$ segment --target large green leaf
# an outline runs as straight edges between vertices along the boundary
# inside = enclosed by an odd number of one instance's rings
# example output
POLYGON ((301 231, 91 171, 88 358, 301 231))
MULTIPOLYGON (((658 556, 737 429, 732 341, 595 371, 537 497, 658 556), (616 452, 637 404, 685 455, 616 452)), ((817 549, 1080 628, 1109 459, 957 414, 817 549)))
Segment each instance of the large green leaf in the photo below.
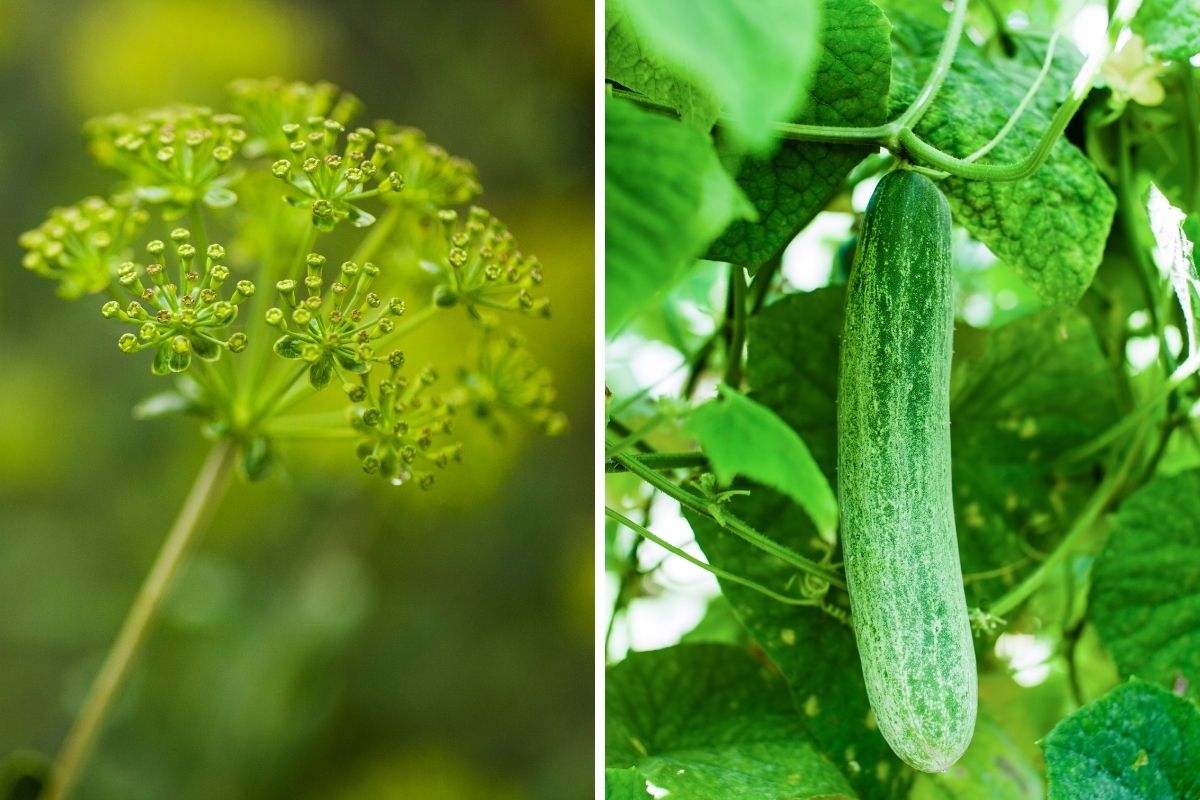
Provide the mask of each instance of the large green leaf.
POLYGON ((606 77, 642 94, 655 101, 676 109, 684 122, 705 132, 709 131, 719 115, 719 109, 711 94, 680 75, 663 62, 660 56, 648 49, 643 39, 633 27, 625 12, 625 0, 610 0, 605 5, 605 63, 606 77))
POLYGON ((1200 52, 1200 6, 1193 0, 1144 0, 1133 22, 1133 29, 1144 37, 1149 51, 1165 59, 1185 61, 1200 52))
POLYGON ((793 707, 785 684, 765 667, 737 648, 713 644, 695 644, 630 655, 608 671, 606 679, 606 764, 610 769, 636 766, 644 778, 676 800, 715 800, 719 798, 754 798, 758 800, 853 797, 850 787, 836 768, 817 752, 793 707))
POLYGON ((1094 570, 1089 613, 1124 677, 1132 675, 1171 687, 1182 679, 1191 696, 1200 697, 1200 470, 1193 470, 1171 477, 1159 477, 1146 484, 1122 504, 1094 570))
MULTIPOLYGON (((1063 138, 1055 144, 1045 164, 1033 175, 1020 181, 990 182, 948 178, 941 184, 956 220, 1016 270, 1048 306, 1067 307, 1077 302, 1089 285, 1102 258, 1116 205, 1112 193, 1086 156, 1063 138)), ((922 138, 954 156, 966 156, 989 141, 999 131, 1035 79, 1045 47, 1028 40, 1022 42, 1013 58, 988 57, 964 37, 943 87, 915 130, 922 138)), ((980 163, 1009 163, 1019 161, 1034 149, 1055 108, 1067 89, 1079 56, 1067 42, 1060 42, 1055 55, 1055 64, 1034 100, 1008 135, 980 163)), ((893 41, 892 109, 897 114, 911 103, 935 60, 943 37, 942 31, 913 17, 897 13, 893 41)))
MULTIPOLYGON (((1075 312, 1061 318, 1049 313, 1027 317, 988 332, 960 326, 956 332, 951 405, 954 497, 963 571, 969 575, 1011 566, 1005 573, 988 581, 967 579, 968 598, 975 604, 994 596, 1032 567, 1028 549, 1049 550, 1073 518, 1091 484, 1089 461, 1074 465, 1081 478, 1072 481, 1053 463, 1062 452, 1086 442, 1117 420, 1116 385, 1087 323, 1075 312)), ((833 479, 836 466, 836 404, 838 347, 844 290, 832 287, 811 293, 787 296, 750 320, 747 376, 753 398, 774 411, 800 434, 826 475, 833 479)))
POLYGON ((685 431, 696 437, 708 458, 719 482, 727 484, 740 475, 787 494, 807 512, 823 538, 832 542, 837 530, 837 502, 828 480, 817 465, 801 437, 771 410, 727 387, 721 386, 718 397, 695 409, 686 424, 685 431))
MULTIPOLYGON (((875 726, 869 705, 853 632, 846 624, 815 608, 784 604, 740 585, 721 580, 721 589, 741 623, 780 669, 790 685, 795 704, 820 750, 843 771, 861 797, 881 800, 902 796, 915 773, 895 756, 875 726)), ((792 596, 800 595, 801 575, 794 569, 724 531, 708 518, 685 513, 708 562, 792 596)), ((789 498, 762 487, 754 487, 750 496, 733 498, 728 509, 775 540, 815 559, 821 556, 816 531, 808 517, 798 511, 789 498)), ((846 595, 839 592, 836 601, 845 612, 846 595)))
POLYGON ((624 11, 646 50, 664 63, 672 65, 677 73, 715 98, 728 117, 731 130, 749 151, 766 151, 776 141, 772 123, 793 116, 804 102, 818 54, 819 5, 809 2, 798 3, 791 0, 712 0, 700 4, 686 0, 624 0, 624 11))
POLYGON ((1080 798, 1200 798, 1200 715, 1190 702, 1144 681, 1132 680, 1068 716, 1053 729, 1044 741, 1050 800, 1076 800, 1080 798))
POLYGON ((647 800, 651 798, 646 789, 646 780, 636 768, 631 767, 624 769, 605 769, 605 800, 647 800))
POLYGON ((750 211, 742 195, 719 164, 708 136, 664 116, 640 110, 631 103, 611 98, 606 101, 605 137, 606 141, 605 183, 606 187, 606 331, 610 337, 639 309, 653 302, 659 293, 673 284, 681 273, 734 216, 750 211))
MULTIPOLYGON (((735 221, 709 251, 708 258, 744 265, 752 272, 783 248, 830 201, 852 169, 872 149, 861 146, 785 141, 770 158, 749 158, 735 165, 738 182, 758 211, 758 223, 735 221)), ((846 126, 871 126, 885 122, 891 59, 889 43, 890 23, 870 0, 824 0, 822 49, 809 103, 797 121, 810 124, 846 126)))

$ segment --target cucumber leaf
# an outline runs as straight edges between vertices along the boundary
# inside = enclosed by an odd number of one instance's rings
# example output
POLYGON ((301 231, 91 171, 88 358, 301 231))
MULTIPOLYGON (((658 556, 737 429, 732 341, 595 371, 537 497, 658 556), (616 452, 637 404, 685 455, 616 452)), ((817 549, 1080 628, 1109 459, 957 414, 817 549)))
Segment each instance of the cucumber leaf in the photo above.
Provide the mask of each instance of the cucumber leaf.
MULTIPOLYGON (((1072 307, 1088 288, 1102 259, 1116 206, 1114 196, 1091 162, 1072 144, 1060 137, 1043 166, 1033 176, 1017 181, 993 182, 948 178, 941 183, 956 220, 1029 283, 1048 307, 1072 307)), ((1046 46, 1033 39, 1020 40, 1014 58, 988 57, 964 36, 944 86, 915 130, 922 138, 954 156, 965 157, 989 141, 1000 130, 1037 76, 1046 46)), ((1011 131, 980 163, 1009 163, 1021 160, 1034 149, 1060 99, 1065 96, 1080 56, 1065 42, 1060 42, 1055 52, 1054 65, 1029 107, 1011 131)), ((898 114, 911 103, 936 59, 944 35, 941 29, 896 11, 893 47, 892 113, 898 114)))
POLYGON ((1046 760, 1050 800, 1073 800, 1077 798, 1200 798, 1200 714, 1190 702, 1148 682, 1133 680, 1116 688, 1067 717, 1052 730, 1043 742, 1046 760))
POLYGON ((605 65, 606 77, 644 95, 654 101, 676 109, 685 123, 707 134, 718 117, 719 107, 709 92, 678 74, 656 54, 648 49, 644 40, 634 28, 625 12, 625 0, 611 0, 605 4, 605 65))
POLYGON ((773 148, 776 138, 772 123, 792 116, 803 105, 819 52, 820 6, 812 2, 797 3, 790 0, 722 0, 697 4, 688 0, 623 0, 623 10, 641 42, 639 49, 653 54, 655 60, 672 67, 672 71, 714 98, 728 116, 730 130, 744 149, 760 153, 773 148))
POLYGON ((1089 612, 1101 638, 1115 660, 1122 676, 1134 675, 1165 686, 1185 685, 1189 696, 1200 697, 1200 470, 1191 470, 1174 476, 1155 478, 1127 499, 1118 511, 1105 548, 1094 566, 1089 612))
POLYGON ((718 481, 726 485, 739 475, 776 489, 788 495, 808 513, 823 539, 833 542, 837 529, 837 501, 829 482, 819 468, 801 437, 769 409, 726 386, 720 386, 718 397, 693 410, 684 431, 696 437, 709 460, 718 481))
POLYGON ((1144 0, 1131 27, 1145 38, 1148 51, 1165 59, 1186 61, 1200 52, 1200 6, 1192 0, 1144 0))
MULTIPOLYGON (((752 273, 779 251, 827 205, 854 166, 872 151, 870 147, 786 141, 768 158, 750 158, 730 164, 738 183, 758 211, 758 222, 735 221, 710 248, 707 258, 743 265, 752 273)), ((824 0, 821 52, 809 103, 795 121, 808 124, 847 126, 871 126, 885 122, 891 62, 889 39, 890 23, 870 0, 824 0)))
POLYGON ((676 282, 684 270, 733 217, 752 212, 740 191, 719 165, 709 137, 674 120, 643 110, 624 100, 608 98, 605 105, 606 271, 606 333, 611 338, 631 316, 676 282))
POLYGON ((631 654, 608 671, 606 681, 606 765, 610 770, 634 767, 654 786, 667 791, 673 800, 709 800, 734 797, 803 800, 807 798, 853 798, 853 791, 838 770, 815 749, 791 703, 786 684, 764 665, 737 648, 716 644, 696 644, 631 654))

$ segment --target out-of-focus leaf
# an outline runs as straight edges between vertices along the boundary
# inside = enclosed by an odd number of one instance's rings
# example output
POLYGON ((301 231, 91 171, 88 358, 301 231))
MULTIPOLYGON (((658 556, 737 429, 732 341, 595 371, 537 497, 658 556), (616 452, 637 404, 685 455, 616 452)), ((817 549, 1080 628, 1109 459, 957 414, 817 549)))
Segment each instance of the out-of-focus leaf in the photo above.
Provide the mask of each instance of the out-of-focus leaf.
POLYGON ((768 669, 737 648, 713 644, 697 644, 632 654, 608 671, 606 682, 606 763, 609 768, 637 767, 642 776, 677 800, 713 800, 717 798, 786 798, 793 800, 854 797, 851 788, 839 771, 817 751, 794 709, 785 684, 768 669))
POLYGON ((1122 504, 1094 570, 1089 613, 1124 677, 1134 675, 1172 688, 1182 680, 1190 696, 1200 697, 1200 470, 1192 470, 1170 477, 1159 477, 1146 484, 1122 504))
POLYGON ((731 130, 748 150, 760 152, 769 149, 775 140, 773 122, 791 117, 804 102, 819 51, 820 7, 812 2, 798 3, 787 0, 721 0, 717 2, 694 3, 687 0, 625 0, 624 11, 649 52, 654 53, 689 81, 706 89, 728 116, 731 130))
MULTIPOLYGON (((758 222, 735 221, 710 249, 707 257, 743 265, 752 273, 786 245, 830 201, 854 166, 872 151, 868 147, 785 141, 770 158, 749 158, 735 165, 738 183, 758 211, 758 222)), ((890 23, 870 0, 825 0, 820 59, 811 92, 811 100, 796 120, 800 123, 845 126, 871 126, 885 122, 891 60, 889 40, 890 23)))
POLYGON ((977 723, 971 744, 959 761, 941 774, 919 774, 908 800, 1040 800, 1043 796, 1043 781, 1038 771, 1028 760, 1005 731, 991 719, 981 715, 977 723))
POLYGON ((1144 0, 1132 24, 1133 29, 1146 39, 1148 50, 1166 59, 1185 61, 1200 52, 1200 7, 1192 0, 1144 0))
POLYGON ((788 495, 808 513, 824 540, 833 541, 837 528, 837 501, 832 488, 811 455, 802 438, 771 410, 727 387, 721 386, 718 397, 693 410, 684 430, 697 438, 719 482, 726 485, 739 475, 776 489, 788 495))
MULTIPOLYGON (((1044 165, 1033 176, 1017 181, 991 182, 948 178, 941 184, 955 218, 1034 287, 1046 306, 1067 307, 1076 303, 1090 284, 1102 257, 1116 205, 1113 195, 1090 161, 1065 139, 1058 140, 1044 165)), ((915 130, 922 138, 954 156, 966 156, 989 141, 999 131, 1035 79, 1046 47, 1025 40, 1014 58, 995 62, 964 38, 958 49, 952 68, 934 103, 915 130)), ((1060 42, 1055 53, 1055 63, 1030 106, 1010 132, 980 163, 1009 163, 1021 160, 1036 146, 1080 59, 1068 43, 1060 42)), ((893 46, 892 110, 897 114, 911 103, 937 56, 944 32, 911 16, 896 13, 893 46)))
POLYGON ((626 769, 605 769, 605 800, 647 800, 651 797, 646 789, 646 780, 634 766, 626 769))
POLYGON ((720 166, 708 137, 671 119, 636 108, 632 103, 611 98, 606 101, 606 225, 606 332, 611 337, 630 316, 675 282, 682 271, 735 216, 752 213, 742 194, 720 166))
POLYGON ((676 109, 685 123, 707 133, 717 119, 720 110, 716 101, 709 92, 694 84, 664 63, 659 55, 651 51, 629 20, 624 8, 626 0, 611 0, 605 4, 605 77, 642 94, 650 99, 676 109))
POLYGON ((1044 741, 1050 800, 1077 800, 1083 798, 1200 798, 1200 714, 1190 702, 1148 682, 1132 680, 1068 716, 1051 731, 1044 741))

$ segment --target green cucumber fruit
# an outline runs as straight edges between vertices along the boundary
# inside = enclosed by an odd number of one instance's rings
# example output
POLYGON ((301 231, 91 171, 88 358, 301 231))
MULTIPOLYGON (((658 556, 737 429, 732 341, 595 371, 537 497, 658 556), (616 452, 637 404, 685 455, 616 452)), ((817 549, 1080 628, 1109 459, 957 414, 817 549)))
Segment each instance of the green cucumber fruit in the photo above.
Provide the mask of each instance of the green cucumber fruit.
POLYGON ((949 396, 953 324, 950 211, 939 189, 925 175, 902 169, 884 175, 870 199, 847 290, 838 384, 838 481, 845 569, 854 625, 867 691, 879 729, 900 759, 927 773, 943 771, 960 757, 972 738, 978 704, 976 664, 959 560, 952 496, 949 396))

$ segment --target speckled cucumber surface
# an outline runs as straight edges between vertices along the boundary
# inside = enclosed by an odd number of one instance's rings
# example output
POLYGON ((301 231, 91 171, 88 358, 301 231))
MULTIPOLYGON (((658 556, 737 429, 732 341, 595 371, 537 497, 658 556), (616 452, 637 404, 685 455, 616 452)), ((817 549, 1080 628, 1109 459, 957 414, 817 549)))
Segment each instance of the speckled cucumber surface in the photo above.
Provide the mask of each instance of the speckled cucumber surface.
POLYGON ((847 293, 838 383, 838 480, 845 568, 855 631, 868 694, 880 730, 896 754, 913 767, 928 772, 941 772, 957 761, 970 743, 976 719, 978 688, 975 658, 958 554, 952 501, 949 390, 952 350, 953 310, 950 212, 944 197, 929 177, 900 168, 882 177, 869 203, 847 293))

